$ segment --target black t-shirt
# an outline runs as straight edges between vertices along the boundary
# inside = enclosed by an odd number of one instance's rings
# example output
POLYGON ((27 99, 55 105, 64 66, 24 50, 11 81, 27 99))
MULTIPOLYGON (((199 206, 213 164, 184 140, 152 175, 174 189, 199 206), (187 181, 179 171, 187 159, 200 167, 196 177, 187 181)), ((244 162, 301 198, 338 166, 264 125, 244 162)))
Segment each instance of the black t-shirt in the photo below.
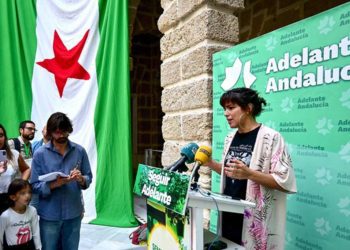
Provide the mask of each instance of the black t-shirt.
MULTIPOLYGON (((247 133, 241 133, 237 132, 231 144, 227 154, 224 160, 224 165, 225 164, 234 158, 243 162, 249 167, 254 147, 254 146, 260 126, 255 129, 247 133)), ((241 214, 232 213, 224 212, 222 222, 222 230, 223 236, 238 244, 241 244, 242 233, 243 219, 243 215, 241 214)), ((226 182, 224 194, 229 195, 233 198, 238 199, 245 199, 246 197, 247 180, 234 180, 226 176, 225 182, 226 182)))

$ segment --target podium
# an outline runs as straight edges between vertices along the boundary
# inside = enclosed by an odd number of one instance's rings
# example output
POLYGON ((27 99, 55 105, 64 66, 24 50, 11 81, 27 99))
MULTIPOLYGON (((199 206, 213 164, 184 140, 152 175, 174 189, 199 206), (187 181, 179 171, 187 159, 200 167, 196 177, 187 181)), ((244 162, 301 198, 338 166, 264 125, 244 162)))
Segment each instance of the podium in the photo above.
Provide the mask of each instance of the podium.
POLYGON ((187 206, 190 210, 190 216, 191 220, 190 224, 191 230, 191 249, 195 250, 199 250, 203 249, 204 243, 203 234, 203 210, 206 209, 218 210, 221 212, 244 213, 244 208, 249 207, 255 207, 255 204, 244 200, 236 200, 220 195, 215 194, 210 192, 204 195, 196 191, 190 191, 188 197, 188 201, 187 206))
MULTIPOLYGON (((254 207, 256 204, 243 200, 235 200, 230 197, 198 189, 197 184, 194 189, 199 191, 190 190, 191 185, 192 176, 140 164, 136 178, 134 188, 134 193, 147 197, 147 220, 148 232, 147 237, 148 249, 159 249, 163 250, 172 249, 187 249, 202 250, 204 247, 203 214, 204 209, 218 210, 220 212, 244 213, 245 207, 254 207)), ((232 242, 235 247, 230 249, 245 249, 240 246, 232 242)))

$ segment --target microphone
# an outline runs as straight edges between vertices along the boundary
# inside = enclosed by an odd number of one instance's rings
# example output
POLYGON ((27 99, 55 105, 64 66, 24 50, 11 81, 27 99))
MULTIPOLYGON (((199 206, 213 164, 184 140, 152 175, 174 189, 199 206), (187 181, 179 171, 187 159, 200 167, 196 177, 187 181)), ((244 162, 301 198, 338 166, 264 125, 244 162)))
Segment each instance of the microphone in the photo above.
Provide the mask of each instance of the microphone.
POLYGON ((199 177, 199 170, 200 166, 208 162, 211 156, 212 152, 212 151, 211 147, 205 146, 200 146, 195 155, 194 160, 195 158, 195 163, 193 169, 193 182, 195 186, 196 188, 199 177))
POLYGON ((172 171, 176 171, 179 170, 179 172, 183 172, 183 171, 187 170, 187 165, 186 167, 185 162, 188 163, 192 163, 194 162, 195 154, 199 147, 196 143, 191 142, 183 147, 180 152, 181 156, 181 158, 179 159, 174 163, 166 168, 166 170, 172 171))

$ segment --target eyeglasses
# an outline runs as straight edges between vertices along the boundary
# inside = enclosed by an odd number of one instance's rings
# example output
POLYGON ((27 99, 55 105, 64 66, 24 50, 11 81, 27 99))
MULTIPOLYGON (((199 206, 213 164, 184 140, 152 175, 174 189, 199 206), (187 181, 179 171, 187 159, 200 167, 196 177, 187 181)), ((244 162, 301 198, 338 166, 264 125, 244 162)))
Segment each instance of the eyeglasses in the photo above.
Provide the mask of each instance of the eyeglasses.
POLYGON ((36 132, 37 130, 35 128, 31 127, 25 127, 25 129, 36 132))

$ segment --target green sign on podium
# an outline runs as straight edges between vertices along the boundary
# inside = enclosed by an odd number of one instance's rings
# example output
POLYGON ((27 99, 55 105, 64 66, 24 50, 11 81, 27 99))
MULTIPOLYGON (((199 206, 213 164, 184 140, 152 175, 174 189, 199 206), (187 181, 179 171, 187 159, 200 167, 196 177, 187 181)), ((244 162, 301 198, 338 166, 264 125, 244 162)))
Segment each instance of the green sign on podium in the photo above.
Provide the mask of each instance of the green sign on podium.
POLYGON ((141 164, 139 164, 138 170, 135 182, 134 189, 134 193, 146 197, 151 201, 164 206, 168 209, 180 214, 184 215, 187 203, 188 194, 190 183, 190 176, 185 174, 181 174, 176 172, 172 172, 158 168, 153 167, 141 164))

